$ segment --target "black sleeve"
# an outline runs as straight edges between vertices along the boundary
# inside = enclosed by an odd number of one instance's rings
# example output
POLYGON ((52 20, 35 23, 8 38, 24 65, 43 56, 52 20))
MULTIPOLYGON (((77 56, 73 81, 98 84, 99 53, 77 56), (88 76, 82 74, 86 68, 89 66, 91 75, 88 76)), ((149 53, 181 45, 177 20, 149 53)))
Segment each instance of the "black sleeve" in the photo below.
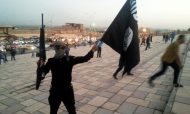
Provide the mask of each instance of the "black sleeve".
POLYGON ((50 65, 51 61, 49 58, 47 62, 44 66, 41 67, 42 73, 43 71, 46 75, 48 73, 50 69, 50 65))
POLYGON ((86 62, 92 58, 94 53, 92 52, 94 51, 89 51, 91 52, 88 52, 85 56, 73 57, 72 64, 73 62, 73 65, 80 63, 86 62))

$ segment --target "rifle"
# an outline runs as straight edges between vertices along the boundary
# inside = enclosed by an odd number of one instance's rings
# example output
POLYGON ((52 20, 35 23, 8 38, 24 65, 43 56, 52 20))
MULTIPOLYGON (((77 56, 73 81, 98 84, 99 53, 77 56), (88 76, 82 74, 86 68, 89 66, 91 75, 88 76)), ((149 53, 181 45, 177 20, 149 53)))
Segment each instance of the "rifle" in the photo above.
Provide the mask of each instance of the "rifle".
POLYGON ((46 56, 45 43, 45 33, 44 29, 45 27, 43 23, 43 13, 42 16, 42 26, 40 30, 40 34, 39 43, 40 44, 39 49, 39 63, 38 61, 37 65, 36 76, 37 74, 36 79, 36 90, 38 90, 42 79, 45 78, 43 76, 43 72, 41 68, 40 67, 40 61, 45 61, 46 60, 46 56))

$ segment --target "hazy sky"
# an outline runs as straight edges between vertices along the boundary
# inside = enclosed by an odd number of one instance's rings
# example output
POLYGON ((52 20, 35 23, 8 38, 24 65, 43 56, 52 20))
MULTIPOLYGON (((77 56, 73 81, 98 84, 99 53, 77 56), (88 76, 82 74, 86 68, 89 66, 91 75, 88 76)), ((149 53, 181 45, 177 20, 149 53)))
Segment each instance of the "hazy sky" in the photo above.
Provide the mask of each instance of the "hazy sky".
MULTIPOLYGON (((41 13, 44 12, 45 22, 46 25, 63 25, 67 22, 82 23, 89 27, 93 22, 99 27, 105 27, 109 26, 119 11, 126 1, 127 0, 0 0, 0 25, 41 25, 41 13)), ((139 26, 145 26, 155 28, 170 28, 175 29, 180 28, 180 29, 184 28, 185 29, 190 28, 190 0, 137 0, 138 18, 139 22, 139 26)))

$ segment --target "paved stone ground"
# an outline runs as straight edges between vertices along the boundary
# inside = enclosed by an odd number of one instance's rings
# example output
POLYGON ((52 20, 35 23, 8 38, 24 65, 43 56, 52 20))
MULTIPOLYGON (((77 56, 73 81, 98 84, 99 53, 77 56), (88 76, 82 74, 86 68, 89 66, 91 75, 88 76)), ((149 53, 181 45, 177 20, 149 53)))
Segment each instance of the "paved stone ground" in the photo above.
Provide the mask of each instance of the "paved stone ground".
MULTIPOLYGON (((170 76, 172 72, 168 72, 163 76, 154 82, 156 82, 156 87, 150 88, 147 84, 147 78, 159 69, 160 59, 161 54, 164 50, 168 44, 163 44, 160 37, 154 37, 151 49, 144 51, 145 47, 141 45, 141 62, 132 72, 136 75, 132 76, 127 75, 122 78, 120 72, 118 75, 119 79, 115 81, 112 77, 113 72, 116 70, 118 63, 119 55, 107 46, 104 45, 102 54, 102 58, 96 58, 96 54, 90 62, 89 62, 75 66, 73 70, 73 81, 75 96, 77 112, 79 114, 162 114, 168 99, 172 87, 171 84, 172 77, 170 76)), ((50 85, 51 76, 50 72, 43 82, 39 90, 35 90, 35 76, 36 64, 37 58, 31 58, 31 54, 22 55, 16 56, 16 61, 9 61, 8 63, 0 65, 0 114, 49 114, 49 109, 48 98, 49 94, 48 90, 50 85)), ((86 54, 90 49, 89 45, 85 47, 80 47, 76 49, 71 49, 71 54, 77 56, 86 54)), ((63 104, 59 107, 59 114, 68 114, 63 104)), ((54 52, 52 51, 48 51, 48 57, 52 57, 54 52)))

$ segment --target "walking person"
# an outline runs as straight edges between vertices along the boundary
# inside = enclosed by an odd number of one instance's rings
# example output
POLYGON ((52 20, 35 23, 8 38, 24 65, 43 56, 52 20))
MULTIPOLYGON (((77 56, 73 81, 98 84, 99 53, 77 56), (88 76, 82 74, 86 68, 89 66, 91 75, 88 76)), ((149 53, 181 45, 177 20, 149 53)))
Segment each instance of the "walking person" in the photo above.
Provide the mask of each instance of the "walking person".
POLYGON ((150 42, 153 42, 152 37, 154 36, 150 35, 150 42))
POLYGON ((165 43, 167 43, 169 39, 169 35, 167 35, 169 34, 165 35, 165 43))
POLYGON ((149 47, 150 49, 150 40, 151 36, 149 35, 146 40, 146 45, 145 52, 149 47))
POLYGON ((0 51, 0 64, 1 66, 1 61, 3 58, 3 54, 1 50, 0 51))
POLYGON ((163 40, 165 43, 166 36, 167 35, 163 34, 163 40))
POLYGON ((13 48, 11 48, 11 61, 13 60, 17 60, 15 58, 16 52, 17 51, 13 48))
POLYGON ((171 43, 172 43, 175 37, 175 32, 172 32, 171 35, 171 43))
POLYGON ((153 81, 160 76, 164 74, 168 67, 169 66, 171 66, 174 70, 174 74, 173 85, 176 87, 183 87, 182 85, 178 83, 178 79, 180 71, 180 70, 183 66, 180 60, 179 53, 179 47, 181 43, 182 45, 185 41, 185 35, 179 35, 176 41, 170 44, 167 48, 161 59, 161 67, 160 71, 159 71, 155 74, 149 78, 148 82, 150 86, 154 86, 154 85, 153 81))
POLYGON ((101 54, 103 42, 98 40, 99 44, 97 44, 97 49, 98 47, 97 52, 97 58, 101 58, 101 54))
POLYGON ((32 49, 32 53, 31 57, 35 57, 35 49, 32 49))
POLYGON ((72 79, 72 70, 73 66, 77 64, 86 62, 92 58, 93 56, 93 54, 96 50, 96 45, 94 45, 90 51, 84 56, 79 57, 71 56, 65 56, 65 50, 64 52, 65 45, 61 42, 57 42, 54 44, 55 54, 53 58, 49 58, 46 64, 45 65, 43 60, 37 62, 40 63, 41 67, 40 67, 44 72, 46 75, 51 69, 52 77, 50 92, 50 95, 48 99, 49 100, 50 108, 50 114, 57 114, 58 109, 61 103, 62 102, 63 102, 69 114, 76 114, 75 103, 73 87, 71 83, 72 79))
POLYGON ((89 43, 90 48, 92 44, 92 40, 90 36, 89 43))
POLYGON ((3 50, 4 60, 6 62, 8 62, 7 55, 7 53, 6 48, 4 52, 3 50))
POLYGON ((145 47, 145 40, 146 42, 145 36, 142 36, 141 45, 144 45, 145 47))

